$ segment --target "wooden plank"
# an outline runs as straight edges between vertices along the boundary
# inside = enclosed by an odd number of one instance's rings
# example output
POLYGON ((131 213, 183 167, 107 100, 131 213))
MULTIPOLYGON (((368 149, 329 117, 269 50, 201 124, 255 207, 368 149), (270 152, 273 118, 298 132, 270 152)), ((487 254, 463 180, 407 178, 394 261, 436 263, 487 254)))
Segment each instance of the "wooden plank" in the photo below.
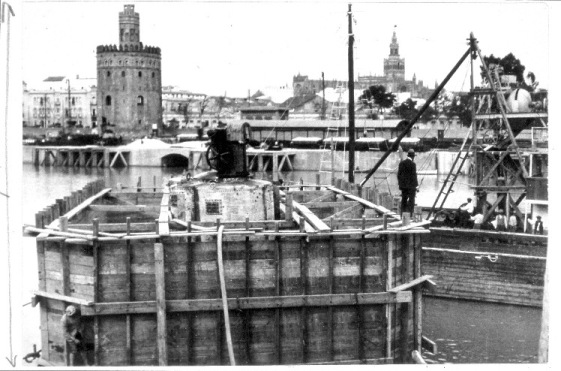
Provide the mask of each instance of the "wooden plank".
MULTIPOLYGON (((395 241, 395 237, 390 237, 387 241, 386 247, 387 251, 387 258, 386 267, 387 265, 386 273, 386 291, 390 290, 393 285, 393 271, 394 269, 393 252, 395 241)), ((393 320, 391 304, 386 305, 386 319, 387 323, 386 328, 386 358, 392 358, 393 349, 392 348, 392 318, 393 320)))
POLYGON ((145 210, 147 206, 145 205, 89 205, 89 207, 92 211, 101 212, 127 212, 125 213, 141 212, 145 210))
POLYGON ((357 205, 357 201, 320 201, 318 202, 311 202, 303 203, 301 204, 309 208, 346 208, 357 205))
POLYGON ((164 255, 164 247, 162 243, 154 243, 154 256, 156 288, 156 302, 157 324, 157 336, 158 358, 159 366, 167 366, 168 361, 167 356, 167 332, 166 311, 165 288, 165 278, 164 255))
MULTIPOLYGON (((69 220, 76 215, 88 207, 94 202, 98 199, 102 197, 111 191, 111 188, 107 188, 103 190, 94 195, 87 199, 79 205, 66 213, 62 216, 65 216, 69 220)), ((59 227, 59 222, 60 221, 56 220, 48 226, 56 227, 59 227)))
MULTIPOLYGON (((397 293, 390 293, 382 292, 378 293, 334 294, 283 296, 277 297, 273 296, 240 298, 228 298, 228 309, 234 310, 285 308, 297 308, 360 305, 380 305, 400 303, 410 303, 413 297, 411 291, 401 291, 397 293)), ((83 315, 108 315, 142 313, 157 313, 156 301, 136 301, 129 302, 95 303, 83 309, 83 315)), ((166 308, 168 312, 189 312, 222 311, 222 299, 191 299, 189 300, 166 300, 166 308)))
MULTIPOLYGON (((305 232, 310 233, 315 233, 316 229, 307 222, 306 222, 304 218, 299 215, 295 212, 293 212, 292 215, 292 219, 295 222, 299 225, 301 224, 300 220, 304 221, 304 228, 305 232)), ((280 205, 279 203, 279 207, 286 215, 286 210, 285 205, 281 203, 280 205)))
POLYGON ((65 295, 49 292, 38 290, 37 291, 33 291, 33 295, 37 296, 56 300, 60 301, 65 302, 76 304, 83 306, 92 306, 94 303, 91 301, 86 300, 65 295))
MULTIPOLYGON (((363 206, 355 202, 352 203, 355 205, 350 206, 343 210, 341 210, 327 217, 330 218, 347 218, 354 217, 361 213, 362 213, 363 206)), ((324 220, 326 219, 325 217, 324 220)))
POLYGON ((330 227, 328 226, 318 217, 306 207, 302 205, 295 201, 293 201, 293 207, 299 215, 301 215, 305 219, 307 223, 314 227, 315 230, 320 231, 329 231, 330 227))
POLYGON ((158 222, 159 226, 158 227, 159 235, 166 236, 170 234, 169 227, 170 214, 169 207, 169 197, 170 199, 169 189, 166 187, 164 190, 162 199, 160 207, 160 212, 158 222))
POLYGON ((432 275, 424 275, 420 277, 419 277, 408 282, 392 288, 386 291, 390 292, 394 292, 395 293, 400 291, 407 290, 416 286, 422 284, 431 280, 434 276, 432 275))
POLYGON ((346 198, 356 201, 369 208, 371 208, 382 214, 386 214, 391 217, 397 220, 401 220, 401 218, 398 214, 394 213, 390 210, 389 210, 384 207, 380 206, 356 196, 353 195, 348 192, 346 192, 331 186, 327 186, 326 188, 334 192, 342 195, 346 198))
MULTIPOLYGON (((97 303, 99 299, 100 284, 99 273, 99 242, 95 241, 94 240, 92 249, 93 261, 94 294, 93 301, 97 303)), ((100 363, 100 354, 101 346, 99 326, 99 317, 95 315, 94 320, 94 365, 99 367, 100 363)), ((99 221, 96 217, 92 221, 92 228, 96 237, 99 229, 99 221)), ((84 313, 83 309, 81 313, 84 313)))
MULTIPOLYGON (((99 226, 100 231, 107 232, 121 232, 126 231, 127 227, 127 223, 100 223, 99 226)), ((154 231, 154 223, 150 222, 142 222, 138 223, 130 223, 130 232, 149 231, 154 231)), ((91 224, 70 224, 70 230, 75 229, 86 230, 91 227, 91 224)))

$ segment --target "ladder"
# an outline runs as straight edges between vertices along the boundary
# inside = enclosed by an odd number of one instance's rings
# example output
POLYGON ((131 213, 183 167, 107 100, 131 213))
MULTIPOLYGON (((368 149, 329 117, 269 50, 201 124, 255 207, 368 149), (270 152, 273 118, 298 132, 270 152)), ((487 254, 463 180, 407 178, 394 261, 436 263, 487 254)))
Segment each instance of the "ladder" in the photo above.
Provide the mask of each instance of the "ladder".
POLYGON ((347 104, 343 102, 343 95, 345 88, 344 84, 339 83, 336 88, 336 91, 338 95, 337 101, 332 103, 330 115, 330 119, 335 120, 342 120, 343 116, 346 111, 347 107, 347 104))
POLYGON ((469 154, 472 144, 476 141, 473 138, 469 145, 467 145, 468 138, 472 132, 473 125, 475 125, 475 121, 473 121, 463 141, 457 156, 455 158, 451 168, 447 175, 437 196, 426 218, 427 221, 435 212, 436 209, 441 210, 448 196, 452 191, 454 185, 469 154), (440 200, 440 204, 437 206, 440 200))

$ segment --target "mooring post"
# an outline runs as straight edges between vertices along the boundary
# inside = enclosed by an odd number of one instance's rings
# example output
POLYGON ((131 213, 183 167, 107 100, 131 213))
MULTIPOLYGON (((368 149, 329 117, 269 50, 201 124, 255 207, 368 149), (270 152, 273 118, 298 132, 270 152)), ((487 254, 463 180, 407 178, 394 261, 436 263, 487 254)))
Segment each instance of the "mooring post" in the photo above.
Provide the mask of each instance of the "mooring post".
POLYGON ((321 179, 321 175, 318 171, 318 173, 316 173, 316 190, 320 190, 321 179))

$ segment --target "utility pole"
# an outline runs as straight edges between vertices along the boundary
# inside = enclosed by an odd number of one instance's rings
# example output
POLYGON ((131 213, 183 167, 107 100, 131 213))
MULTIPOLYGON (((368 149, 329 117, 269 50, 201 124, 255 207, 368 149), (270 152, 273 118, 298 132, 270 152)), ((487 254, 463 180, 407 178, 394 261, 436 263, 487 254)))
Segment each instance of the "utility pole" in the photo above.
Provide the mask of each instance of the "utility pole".
POLYGON ((350 183, 354 183, 355 156, 355 128, 354 105, 354 78, 353 55, 354 36, 352 30, 352 9, 351 11, 352 4, 348 4, 348 32, 349 36, 348 47, 348 80, 349 102, 349 108, 348 112, 349 118, 349 171, 348 180, 350 183))
POLYGON ((321 120, 325 120, 325 87, 324 72, 322 72, 322 105, 321 116, 321 120))

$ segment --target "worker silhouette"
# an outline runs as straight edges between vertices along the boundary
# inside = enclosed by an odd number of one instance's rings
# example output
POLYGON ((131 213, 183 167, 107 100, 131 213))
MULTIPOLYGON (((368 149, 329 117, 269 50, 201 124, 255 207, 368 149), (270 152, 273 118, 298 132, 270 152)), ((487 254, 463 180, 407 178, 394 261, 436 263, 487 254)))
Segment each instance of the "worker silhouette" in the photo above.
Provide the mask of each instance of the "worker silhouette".
POLYGON ((418 187, 416 164, 414 162, 415 152, 412 148, 408 150, 407 157, 399 163, 397 178, 398 176, 398 186, 402 193, 401 206, 401 214, 408 211, 412 217, 415 204, 415 198, 418 187))

